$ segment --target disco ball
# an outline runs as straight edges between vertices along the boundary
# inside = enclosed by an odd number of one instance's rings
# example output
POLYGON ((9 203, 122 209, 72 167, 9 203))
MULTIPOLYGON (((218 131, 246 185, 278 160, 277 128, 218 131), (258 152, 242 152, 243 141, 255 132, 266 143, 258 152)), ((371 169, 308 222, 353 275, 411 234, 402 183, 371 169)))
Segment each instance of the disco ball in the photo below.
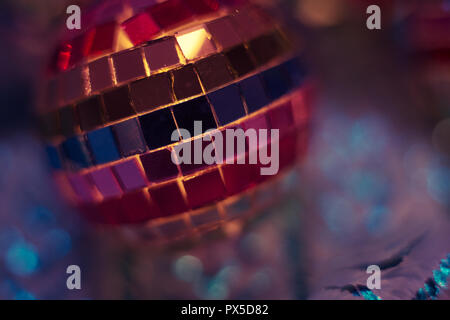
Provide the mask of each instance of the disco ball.
POLYGON ((38 118, 55 179, 62 193, 90 222, 102 229, 132 230, 139 239, 162 241, 199 234, 223 228, 231 221, 247 221, 281 196, 280 184, 306 151, 311 85, 301 58, 299 46, 280 23, 260 7, 243 1, 223 0, 192 0, 142 1, 101 1, 90 7, 82 8, 82 29, 77 31, 64 28, 49 64, 38 110, 38 118), (259 138, 256 146, 247 135, 242 152, 219 152, 217 137, 230 129, 263 131, 277 129, 280 138, 263 141, 259 138), (262 148, 267 154, 278 152, 279 158, 276 174, 262 176, 261 171, 266 165, 249 161, 257 152, 260 156, 262 148), (193 144, 191 158, 210 150, 217 162, 194 161, 177 162, 178 149, 193 144), (182 129, 190 133, 190 137, 182 136, 182 129))

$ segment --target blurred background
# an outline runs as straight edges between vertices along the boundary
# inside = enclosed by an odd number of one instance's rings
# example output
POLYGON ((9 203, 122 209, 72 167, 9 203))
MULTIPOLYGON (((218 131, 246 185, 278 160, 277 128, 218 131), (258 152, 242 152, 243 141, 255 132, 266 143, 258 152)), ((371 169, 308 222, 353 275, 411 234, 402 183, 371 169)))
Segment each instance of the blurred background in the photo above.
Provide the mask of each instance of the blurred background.
POLYGON ((91 230, 60 198, 51 180, 43 148, 36 134, 33 110, 44 69, 66 17, 65 10, 71 4, 83 5, 95 1, 55 0, 1 0, 0 5, 0 71, 0 299, 144 299, 148 298, 241 299, 449 299, 448 282, 450 268, 450 0, 388 0, 261 0, 255 1, 284 21, 301 42, 309 70, 317 85, 308 155, 291 176, 291 192, 283 203, 274 208, 244 232, 186 246, 158 248, 146 246, 130 247, 109 234, 91 230), (68 290, 66 286, 66 267, 73 264, 82 267, 82 290, 68 290), (377 263, 382 270, 381 290, 366 289, 366 266, 377 263), (381 6, 382 30, 368 30, 366 8, 373 4, 381 6))

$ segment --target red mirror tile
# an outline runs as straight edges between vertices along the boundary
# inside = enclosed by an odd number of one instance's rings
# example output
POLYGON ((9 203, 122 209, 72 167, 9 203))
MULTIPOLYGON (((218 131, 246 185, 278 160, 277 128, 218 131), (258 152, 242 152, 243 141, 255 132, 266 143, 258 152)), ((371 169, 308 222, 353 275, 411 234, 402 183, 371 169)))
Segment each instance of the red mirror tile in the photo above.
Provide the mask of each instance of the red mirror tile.
POLYGON ((248 160, 246 164, 227 164, 222 167, 222 171, 224 178, 226 189, 229 195, 234 195, 250 188, 256 185, 258 180, 259 173, 258 169, 256 165, 248 164, 248 160))
POLYGON ((179 65, 181 63, 177 48, 177 43, 175 37, 166 37, 151 42, 147 46, 143 47, 146 59, 148 63, 151 72, 153 73, 160 70, 164 68, 172 68, 179 65))
MULTIPOLYGON (((270 134, 270 125, 266 116, 266 114, 262 114, 255 117, 253 117, 249 119, 242 123, 242 126, 244 130, 250 129, 254 129, 257 130, 258 134, 260 129, 264 129, 268 130, 268 134, 270 134)), ((258 144, 254 145, 253 145, 247 141, 248 145, 248 150, 251 152, 257 152, 258 150, 258 144)), ((269 135, 268 140, 271 139, 269 135)))
POLYGON ((67 70, 69 66, 72 48, 72 46, 68 43, 64 43, 56 48, 55 53, 54 53, 49 66, 50 71, 55 72, 67 70))
POLYGON ((92 29, 75 38, 69 42, 70 48, 70 53, 69 66, 75 65, 84 59, 88 54, 92 46, 94 39, 95 34, 92 29))
POLYGON ((153 187, 148 190, 154 203, 159 207, 163 216, 170 216, 188 211, 188 207, 184 199, 178 184, 177 181, 174 181, 169 183, 153 187))
POLYGON ((143 12, 139 14, 122 23, 122 27, 125 31, 134 45, 137 45, 150 40, 160 31, 159 27, 147 12, 143 12))
POLYGON ((125 194, 121 200, 122 209, 125 214, 125 223, 141 223, 148 220, 154 218, 162 216, 157 206, 153 204, 148 196, 145 191, 136 191, 134 192, 125 194))
POLYGON ((104 57, 95 61, 94 61, 89 64, 89 75, 91 87, 91 92, 96 92, 113 86, 114 84, 109 62, 109 57, 104 57))
POLYGON ((85 11, 81 14, 83 14, 82 21, 82 29, 86 28, 90 28, 95 25, 98 24, 95 20, 101 8, 101 6, 97 4, 91 6, 90 10, 85 11))
POLYGON ((174 27, 188 20, 192 17, 192 13, 189 8, 185 6, 181 0, 167 0, 167 1, 160 3, 150 7, 149 11, 151 15, 161 28, 165 29, 169 28, 174 27))
POLYGON ((290 133, 280 138, 279 145, 279 153, 280 157, 279 162, 279 171, 280 171, 294 164, 298 154, 297 150, 298 142, 298 133, 292 129, 290 133))
POLYGON ((289 131, 292 127, 294 123, 294 119, 292 111, 292 106, 290 101, 289 101, 269 111, 268 118, 272 129, 276 129, 280 130, 280 137, 283 136, 284 132, 289 131))
POLYGON ((204 173, 189 179, 183 181, 187 195, 188 201, 191 208, 197 208, 214 202, 222 199, 225 197, 226 191, 219 172, 217 169, 212 171, 204 173))
MULTIPOLYGON (((244 130, 240 124, 234 125, 225 127, 227 128, 223 128, 219 131, 222 137, 223 150, 221 154, 219 149, 217 149, 218 152, 217 157, 222 163, 229 162, 232 160, 236 163, 237 159, 241 159, 245 157, 245 153, 248 149, 248 139, 245 139, 244 144, 244 148, 242 152, 239 152, 241 148, 239 147, 241 139, 238 139, 238 135, 232 133, 237 133, 237 130, 244 130), (232 134, 227 138, 227 130, 230 130, 232 134), (226 139, 234 139, 234 142, 228 143, 226 139), (233 150, 228 150, 228 145, 233 146, 233 150)), ((214 135, 212 139, 215 139, 214 135)), ((215 140, 215 146, 217 143, 215 140)))
POLYGON ((116 22, 110 22, 99 26, 95 27, 95 33, 89 53, 90 56, 95 56, 103 54, 109 52, 113 49, 115 38, 117 26, 116 27, 116 22))
POLYGON ((118 225, 124 223, 126 220, 126 214, 122 207, 122 198, 112 198, 104 201, 96 205, 97 210, 94 212, 98 216, 96 221, 103 224, 114 225, 118 225))
MULTIPOLYGON (((274 140, 265 145, 259 147, 258 154, 258 158, 260 154, 271 156, 274 152, 279 154, 278 171, 276 171, 276 165, 271 168, 275 171, 271 174, 262 175, 262 168, 267 168, 271 166, 271 164, 261 164, 259 161, 255 166, 257 167, 257 171, 258 175, 257 180, 258 183, 262 183, 270 179, 275 175, 276 175, 281 171, 282 163, 281 159, 283 156, 280 149, 280 140, 276 141, 274 140)), ((295 154, 296 150, 295 148, 287 153, 295 152, 295 154)), ((281 140, 284 137, 280 137, 281 140)))
POLYGON ((218 1, 214 0, 185 0, 186 3, 189 8, 196 14, 201 15, 211 13, 216 11, 219 9, 219 5, 218 1))

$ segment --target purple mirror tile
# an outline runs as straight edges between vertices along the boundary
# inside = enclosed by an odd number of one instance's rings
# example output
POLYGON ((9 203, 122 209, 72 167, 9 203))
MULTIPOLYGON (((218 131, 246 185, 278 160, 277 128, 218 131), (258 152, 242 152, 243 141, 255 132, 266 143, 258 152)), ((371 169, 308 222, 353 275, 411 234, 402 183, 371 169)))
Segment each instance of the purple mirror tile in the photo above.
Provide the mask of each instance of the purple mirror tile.
POLYGON ((172 162, 171 155, 171 150, 166 148, 153 152, 143 155, 140 158, 143 167, 146 173, 147 177, 150 182, 157 182, 168 179, 176 177, 179 173, 177 165, 172 162))
POLYGON ((237 45, 243 42, 243 40, 238 34, 233 27, 233 23, 229 17, 225 17, 212 21, 206 24, 208 30, 216 44, 223 50, 225 50, 237 45))
POLYGON ((177 66, 181 64, 180 58, 178 54, 176 38, 172 37, 167 37, 152 42, 143 48, 144 50, 145 56, 151 72, 156 72, 164 68, 172 68, 177 66))
POLYGON ((233 84, 208 94, 208 97, 215 111, 219 125, 223 126, 240 118, 245 116, 245 110, 243 106, 239 88, 237 84, 233 84))
POLYGON ((96 191, 94 186, 89 180, 87 176, 87 175, 72 174, 68 176, 69 183, 70 183, 75 193, 79 199, 83 202, 94 202, 96 199, 96 191))
POLYGON ((142 188, 148 185, 148 183, 145 177, 144 173, 141 168, 141 166, 136 159, 132 159, 125 161, 118 164, 113 167, 113 171, 122 187, 126 192, 133 190, 142 188))
POLYGON ((122 190, 117 180, 113 174, 112 169, 107 167, 102 169, 94 171, 90 174, 90 176, 95 185, 105 199, 106 198, 116 197, 123 194, 122 190))
POLYGON ((249 113, 255 112, 265 106, 270 102, 266 94, 263 84, 258 75, 253 76, 244 80, 239 83, 241 90, 246 102, 249 113))

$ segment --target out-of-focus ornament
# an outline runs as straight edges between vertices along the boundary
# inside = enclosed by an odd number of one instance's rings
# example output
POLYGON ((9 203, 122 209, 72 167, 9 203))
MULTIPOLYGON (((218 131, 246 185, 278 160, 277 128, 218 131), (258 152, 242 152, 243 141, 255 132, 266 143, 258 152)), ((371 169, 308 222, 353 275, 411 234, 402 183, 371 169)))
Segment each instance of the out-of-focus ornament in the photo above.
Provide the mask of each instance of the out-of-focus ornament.
MULTIPOLYGON (((142 1, 104 1, 82 11, 82 30, 65 31, 49 65, 48 78, 38 112, 42 130, 55 177, 65 197, 83 212, 86 218, 98 225, 120 226, 141 238, 163 240, 200 234, 204 231, 224 227, 229 220, 244 221, 279 197, 277 183, 305 152, 308 130, 310 86, 297 44, 291 41, 281 25, 259 7, 240 1, 192 0, 142 1), (201 121, 204 130, 212 128, 222 133, 227 129, 279 129, 279 142, 269 140, 264 148, 279 151, 279 172, 272 176, 261 175, 261 164, 185 164, 175 164, 172 157, 181 144, 200 142, 202 154, 207 147, 218 148, 216 139, 208 144, 201 141, 211 133, 193 130, 196 121, 201 121), (171 134, 186 128, 193 138, 173 142, 171 134), (259 197, 259 192, 269 189, 267 196, 259 197)), ((260 144, 254 149, 248 140, 244 152, 234 154, 234 159, 247 159, 260 150, 260 144)))

